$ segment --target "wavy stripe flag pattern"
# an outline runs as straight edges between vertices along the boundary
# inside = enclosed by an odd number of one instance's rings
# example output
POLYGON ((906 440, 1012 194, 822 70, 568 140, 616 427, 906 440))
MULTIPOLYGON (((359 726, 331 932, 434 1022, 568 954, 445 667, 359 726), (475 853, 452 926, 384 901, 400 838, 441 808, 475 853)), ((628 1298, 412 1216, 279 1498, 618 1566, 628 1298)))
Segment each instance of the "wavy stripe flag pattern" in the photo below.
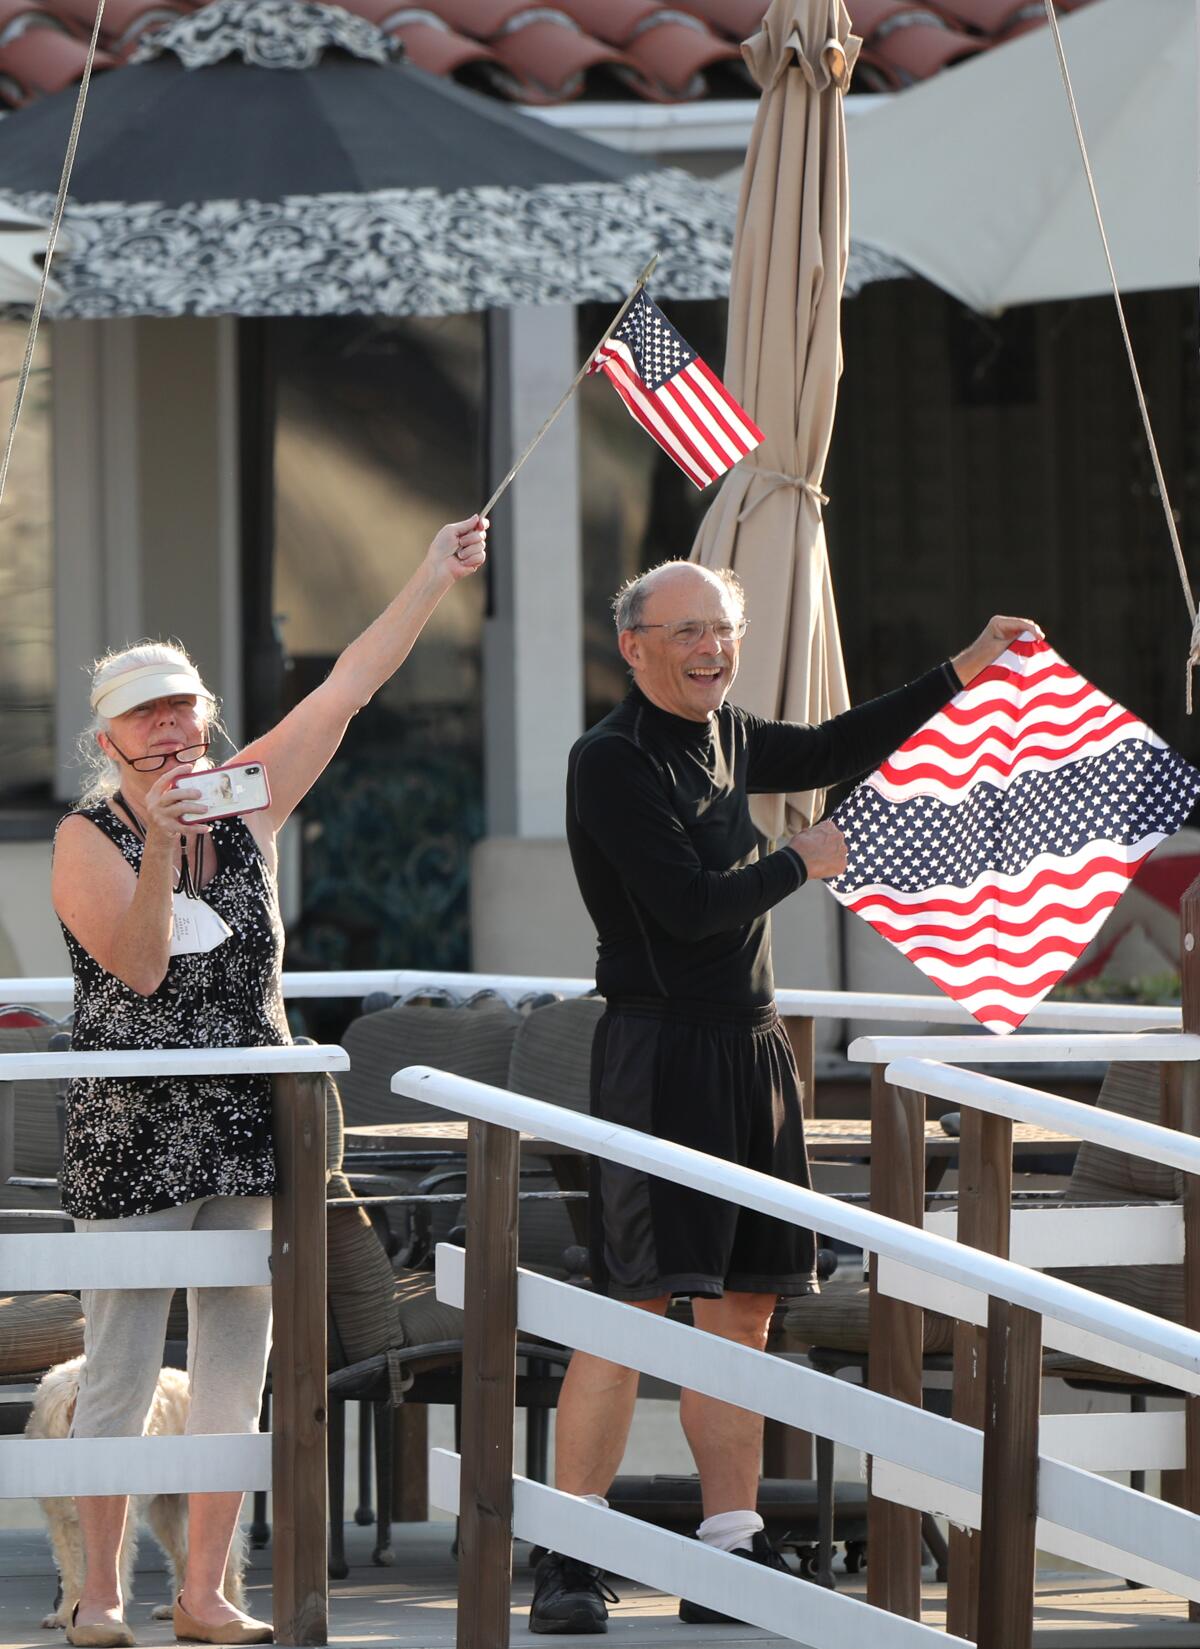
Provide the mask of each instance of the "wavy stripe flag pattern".
POLYGON ((1200 792, 1200 775, 1138 718, 1097 690, 1042 641, 1022 637, 895 752, 831 816, 848 840, 848 872, 830 883, 831 891, 990 1029, 1003 1034, 1015 1029, 1064 974, 1093 937, 1145 858, 1184 823, 1200 792))

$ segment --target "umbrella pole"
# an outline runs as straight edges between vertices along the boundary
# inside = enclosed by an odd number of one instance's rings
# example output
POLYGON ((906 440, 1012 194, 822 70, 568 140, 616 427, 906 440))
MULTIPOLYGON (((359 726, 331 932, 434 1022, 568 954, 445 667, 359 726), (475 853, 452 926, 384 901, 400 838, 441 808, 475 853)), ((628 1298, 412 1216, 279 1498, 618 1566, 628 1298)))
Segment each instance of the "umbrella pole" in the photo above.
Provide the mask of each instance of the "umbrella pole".
POLYGON ((487 517, 584 379, 598 351, 614 333, 630 307, 649 280, 657 263, 659 254, 655 253, 640 274, 636 283, 607 329, 592 350, 557 404, 533 437, 519 458, 509 470, 478 514, 487 517))

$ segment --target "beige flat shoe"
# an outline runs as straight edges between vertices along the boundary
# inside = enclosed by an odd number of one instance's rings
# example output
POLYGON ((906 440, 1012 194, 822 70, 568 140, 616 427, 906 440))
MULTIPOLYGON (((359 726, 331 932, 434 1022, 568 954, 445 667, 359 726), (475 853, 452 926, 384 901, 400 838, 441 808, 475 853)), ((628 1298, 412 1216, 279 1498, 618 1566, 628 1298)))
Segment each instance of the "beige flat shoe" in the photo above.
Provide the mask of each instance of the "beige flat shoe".
POLYGON ((173 1611, 173 1622, 176 1641, 182 1642, 230 1645, 244 1645, 274 1642, 272 1627, 259 1621, 231 1622, 220 1625, 208 1625, 192 1617, 177 1597, 173 1611))
POLYGON ((79 1606, 77 1604, 72 1613, 71 1625, 66 1628, 66 1642, 71 1645, 89 1646, 93 1649, 131 1649, 137 1642, 127 1625, 87 1624, 81 1626, 77 1624, 79 1606))

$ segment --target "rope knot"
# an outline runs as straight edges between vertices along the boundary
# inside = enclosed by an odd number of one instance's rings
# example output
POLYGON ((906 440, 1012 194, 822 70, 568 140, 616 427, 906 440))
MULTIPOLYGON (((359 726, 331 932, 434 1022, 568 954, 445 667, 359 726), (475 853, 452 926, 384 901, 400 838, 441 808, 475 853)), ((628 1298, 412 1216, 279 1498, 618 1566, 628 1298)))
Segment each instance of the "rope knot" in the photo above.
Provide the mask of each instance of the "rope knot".
POLYGON ((752 467, 752 480, 759 479, 766 483, 755 498, 744 506, 737 518, 738 524, 742 523, 764 499, 782 488, 797 490, 807 495, 818 510, 830 502, 829 498, 814 481, 809 478, 790 475, 783 472, 752 467))

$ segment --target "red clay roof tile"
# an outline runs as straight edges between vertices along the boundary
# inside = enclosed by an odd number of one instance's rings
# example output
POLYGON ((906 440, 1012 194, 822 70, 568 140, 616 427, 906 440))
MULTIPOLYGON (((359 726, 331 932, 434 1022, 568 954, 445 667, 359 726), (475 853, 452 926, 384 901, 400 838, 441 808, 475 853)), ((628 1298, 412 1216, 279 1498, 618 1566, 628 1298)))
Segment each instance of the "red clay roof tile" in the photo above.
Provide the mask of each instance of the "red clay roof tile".
MULTIPOLYGON (((455 77, 517 100, 541 103, 593 94, 611 99, 616 79, 625 96, 663 102, 755 93, 740 60, 740 43, 757 31, 768 0, 495 0, 346 0, 346 7, 402 40, 412 62, 430 72, 455 77)), ((854 84, 858 92, 901 88, 1044 23, 1043 0, 850 0, 853 30, 866 42, 854 84)), ((82 60, 77 49, 93 25, 95 0, 0 0, 0 105, 12 106, 77 77, 82 60)), ((209 0, 107 0, 102 44, 118 58, 129 55, 145 30, 179 12, 197 9, 209 0)), ((1061 12, 1073 11, 1093 0, 1056 0, 1061 12)))
POLYGON ((720 63, 740 61, 740 50, 731 42, 721 40, 697 21, 685 23, 666 17, 660 22, 653 20, 639 29, 625 50, 646 80, 649 95, 662 95, 662 91, 676 98, 702 97, 706 89, 702 71, 720 63))
POLYGON ((953 63, 977 54, 983 47, 979 40, 932 17, 927 21, 915 13, 893 19, 875 32, 870 40, 873 59, 899 71, 903 82, 923 80, 953 63))
POLYGON ((583 91, 585 72, 601 65, 625 65, 625 59, 612 48, 586 34, 564 17, 557 19, 540 8, 533 15, 539 19, 522 24, 517 20, 493 38, 492 48, 496 56, 510 71, 525 94, 525 100, 533 102, 560 102, 575 98, 583 91))
POLYGON ((625 45, 638 27, 664 10, 660 0, 558 0, 559 8, 585 31, 603 42, 619 46, 625 45))
MULTIPOLYGON (((21 89, 22 101, 29 101, 39 95, 58 91, 78 80, 83 72, 87 54, 86 44, 61 29, 38 27, 25 30, 0 49, 0 75, 12 79, 21 89)), ((97 51, 94 70, 101 70, 113 66, 115 60, 105 52, 97 51)))
POLYGON ((34 0, 0 0, 0 47, 17 37, 29 28, 47 27, 61 32, 65 31, 65 24, 47 11, 34 0))
MULTIPOLYGON (((109 50, 120 51, 130 39, 134 39, 148 27, 164 24, 192 8, 175 0, 106 0, 100 38, 101 44, 109 50)), ((82 37, 90 37, 96 12, 95 0, 50 0, 50 9, 82 37)))
POLYGON ((718 34, 739 44, 757 32, 766 8, 763 0, 670 0, 676 9, 695 15, 704 21, 718 34))
MULTIPOLYGON (((382 0, 376 9, 387 14, 382 20, 371 19, 402 43, 409 61, 416 67, 433 74, 449 76, 472 67, 496 63, 496 55, 481 42, 458 33, 424 8, 397 7, 394 0, 382 0)), ((373 0, 356 0, 353 9, 361 15, 367 15, 373 0)))

